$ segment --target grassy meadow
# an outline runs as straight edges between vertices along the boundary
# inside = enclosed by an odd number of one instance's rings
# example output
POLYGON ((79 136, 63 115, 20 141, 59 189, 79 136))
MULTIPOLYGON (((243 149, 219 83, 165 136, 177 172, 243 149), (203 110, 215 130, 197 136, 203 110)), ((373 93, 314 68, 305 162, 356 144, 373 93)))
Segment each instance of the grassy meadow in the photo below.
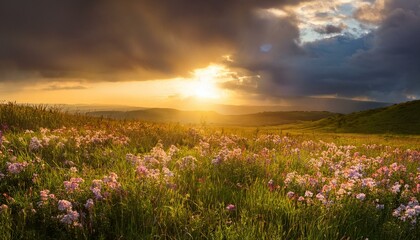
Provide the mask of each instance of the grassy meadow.
POLYGON ((413 135, 392 135, 340 134, 295 128, 278 126, 266 127, 215 127, 204 124, 184 125, 173 123, 148 123, 132 120, 115 120, 63 113, 56 109, 40 106, 24 106, 8 103, 0 105, 0 239, 371 239, 420 239, 420 137, 413 135))

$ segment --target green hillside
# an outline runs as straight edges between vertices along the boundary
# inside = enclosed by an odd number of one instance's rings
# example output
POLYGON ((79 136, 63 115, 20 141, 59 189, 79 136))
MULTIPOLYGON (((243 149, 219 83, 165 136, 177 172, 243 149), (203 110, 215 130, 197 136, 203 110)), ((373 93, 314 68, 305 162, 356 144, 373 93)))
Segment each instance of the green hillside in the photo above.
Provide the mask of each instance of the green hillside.
POLYGON ((311 125, 314 128, 320 128, 327 131, 359 133, 386 133, 409 134, 420 134, 420 100, 416 100, 387 107, 353 113, 345 115, 336 115, 319 121, 311 125))
POLYGON ((107 117, 117 119, 131 119, 155 122, 168 122, 191 123, 199 124, 202 123, 220 125, 252 126, 273 125, 295 123, 301 121, 314 121, 333 116, 337 114, 323 111, 313 111, 309 112, 303 111, 277 112, 263 112, 254 114, 236 115, 225 115, 210 111, 182 111, 173 109, 161 108, 155 108, 151 109, 130 111, 99 111, 86 113, 89 115, 107 117))

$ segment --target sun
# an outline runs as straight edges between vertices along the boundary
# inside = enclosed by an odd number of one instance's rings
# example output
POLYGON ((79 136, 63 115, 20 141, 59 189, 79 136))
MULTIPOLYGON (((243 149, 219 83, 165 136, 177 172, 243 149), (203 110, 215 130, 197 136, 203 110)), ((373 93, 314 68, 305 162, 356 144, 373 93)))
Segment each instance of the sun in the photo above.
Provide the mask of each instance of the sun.
POLYGON ((210 65, 209 67, 193 70, 193 78, 194 82, 192 90, 193 95, 198 98, 203 99, 217 99, 221 97, 221 90, 217 86, 217 81, 221 76, 224 69, 221 65, 210 65))

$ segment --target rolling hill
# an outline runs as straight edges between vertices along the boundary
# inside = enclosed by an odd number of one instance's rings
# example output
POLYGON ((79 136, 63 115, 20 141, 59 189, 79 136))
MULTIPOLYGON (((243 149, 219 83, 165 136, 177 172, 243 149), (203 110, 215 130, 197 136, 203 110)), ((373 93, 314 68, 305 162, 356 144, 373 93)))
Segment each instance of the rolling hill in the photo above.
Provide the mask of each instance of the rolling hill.
POLYGON ((310 126, 316 129, 322 129, 326 131, 356 133, 386 133, 409 134, 420 134, 420 100, 418 100, 397 104, 388 107, 352 113, 345 115, 335 115, 310 124, 310 126))
POLYGON ((252 114, 236 115, 225 115, 217 113, 213 111, 183 111, 166 108, 151 108, 151 109, 128 111, 102 111, 88 112, 87 114, 92 116, 103 117, 118 119, 133 119, 154 122, 166 122, 189 123, 202 123, 218 125, 256 126, 271 125, 275 125, 291 123, 302 121, 313 121, 336 115, 337 114, 323 111, 314 111, 310 112, 302 111, 278 112, 264 112, 252 114))

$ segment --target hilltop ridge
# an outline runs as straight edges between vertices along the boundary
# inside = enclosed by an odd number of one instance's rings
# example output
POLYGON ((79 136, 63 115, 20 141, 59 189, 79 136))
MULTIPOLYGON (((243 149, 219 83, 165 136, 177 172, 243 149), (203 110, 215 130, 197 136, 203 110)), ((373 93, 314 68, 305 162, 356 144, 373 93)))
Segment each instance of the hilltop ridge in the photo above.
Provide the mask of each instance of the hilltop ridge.
POLYGON ((319 128, 326 131, 360 133, 387 133, 410 134, 420 134, 420 100, 416 100, 397 104, 395 104, 388 107, 380 108, 352 113, 344 115, 336 115, 318 121, 310 126, 314 128, 319 128))

